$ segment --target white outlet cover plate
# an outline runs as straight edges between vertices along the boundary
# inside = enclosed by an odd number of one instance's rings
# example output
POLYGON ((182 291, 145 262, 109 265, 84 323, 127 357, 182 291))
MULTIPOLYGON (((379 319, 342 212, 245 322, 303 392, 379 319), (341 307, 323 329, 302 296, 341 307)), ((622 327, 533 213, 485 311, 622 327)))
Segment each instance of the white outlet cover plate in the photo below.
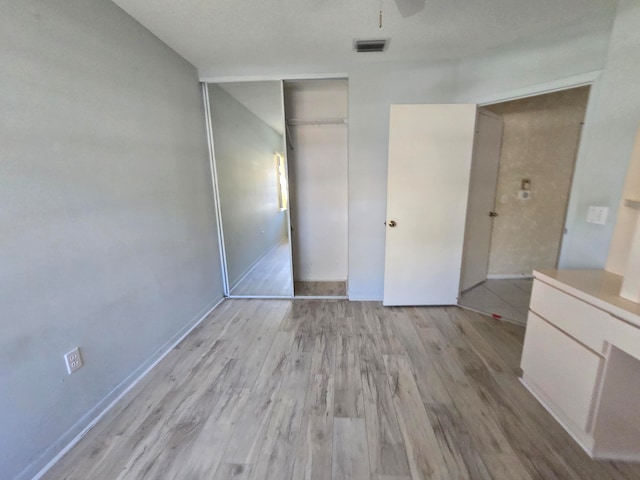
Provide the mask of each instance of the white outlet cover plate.
POLYGON ((589 223, 601 225, 606 225, 606 223, 609 211, 609 207, 599 206, 590 206, 588 210, 587 217, 587 222, 589 223))
POLYGON ((69 375, 73 373, 77 370, 82 367, 83 364, 79 349, 77 346, 76 348, 64 355, 65 363, 66 363, 67 371, 69 375))

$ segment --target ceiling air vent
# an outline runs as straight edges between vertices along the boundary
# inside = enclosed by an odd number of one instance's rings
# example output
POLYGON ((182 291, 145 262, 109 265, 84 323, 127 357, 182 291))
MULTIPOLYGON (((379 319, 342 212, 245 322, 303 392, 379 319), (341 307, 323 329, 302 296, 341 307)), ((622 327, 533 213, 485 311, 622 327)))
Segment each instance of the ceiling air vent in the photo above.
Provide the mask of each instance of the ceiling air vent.
POLYGON ((385 50, 389 42, 389 39, 378 39, 374 40, 354 40, 354 47, 355 51, 360 53, 371 52, 381 52, 385 50))

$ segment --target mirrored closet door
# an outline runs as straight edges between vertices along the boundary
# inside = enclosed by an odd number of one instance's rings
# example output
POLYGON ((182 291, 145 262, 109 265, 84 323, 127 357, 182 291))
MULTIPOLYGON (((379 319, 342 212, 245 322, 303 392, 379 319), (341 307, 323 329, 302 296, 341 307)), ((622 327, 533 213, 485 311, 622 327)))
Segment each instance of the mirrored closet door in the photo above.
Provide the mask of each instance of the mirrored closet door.
POLYGON ((289 219, 289 203, 282 82, 278 81, 208 84, 206 88, 210 132, 212 136, 212 154, 218 201, 218 211, 228 296, 271 297, 293 297, 291 249, 289 219))

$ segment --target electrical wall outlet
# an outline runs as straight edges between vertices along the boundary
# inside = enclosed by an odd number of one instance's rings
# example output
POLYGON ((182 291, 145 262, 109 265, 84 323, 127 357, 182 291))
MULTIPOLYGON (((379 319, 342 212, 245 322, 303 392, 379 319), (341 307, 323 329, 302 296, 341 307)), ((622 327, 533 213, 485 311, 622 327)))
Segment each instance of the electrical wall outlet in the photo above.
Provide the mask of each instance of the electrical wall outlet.
POLYGON ((589 206, 587 216, 587 222, 589 223, 601 225, 606 225, 609 209, 608 207, 600 206, 589 206))
POLYGON ((67 369, 69 375, 73 373, 77 370, 82 367, 83 364, 79 349, 77 346, 76 348, 64 355, 64 357, 67 369))

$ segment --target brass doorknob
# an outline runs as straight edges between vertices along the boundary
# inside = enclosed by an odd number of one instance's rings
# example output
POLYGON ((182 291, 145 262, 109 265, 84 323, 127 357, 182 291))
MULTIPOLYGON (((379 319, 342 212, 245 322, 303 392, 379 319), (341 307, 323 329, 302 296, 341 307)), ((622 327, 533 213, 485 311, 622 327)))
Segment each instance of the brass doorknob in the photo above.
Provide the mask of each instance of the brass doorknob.
POLYGON ((388 226, 391 227, 395 227, 397 225, 395 221, 392 220, 388 222, 388 226))

